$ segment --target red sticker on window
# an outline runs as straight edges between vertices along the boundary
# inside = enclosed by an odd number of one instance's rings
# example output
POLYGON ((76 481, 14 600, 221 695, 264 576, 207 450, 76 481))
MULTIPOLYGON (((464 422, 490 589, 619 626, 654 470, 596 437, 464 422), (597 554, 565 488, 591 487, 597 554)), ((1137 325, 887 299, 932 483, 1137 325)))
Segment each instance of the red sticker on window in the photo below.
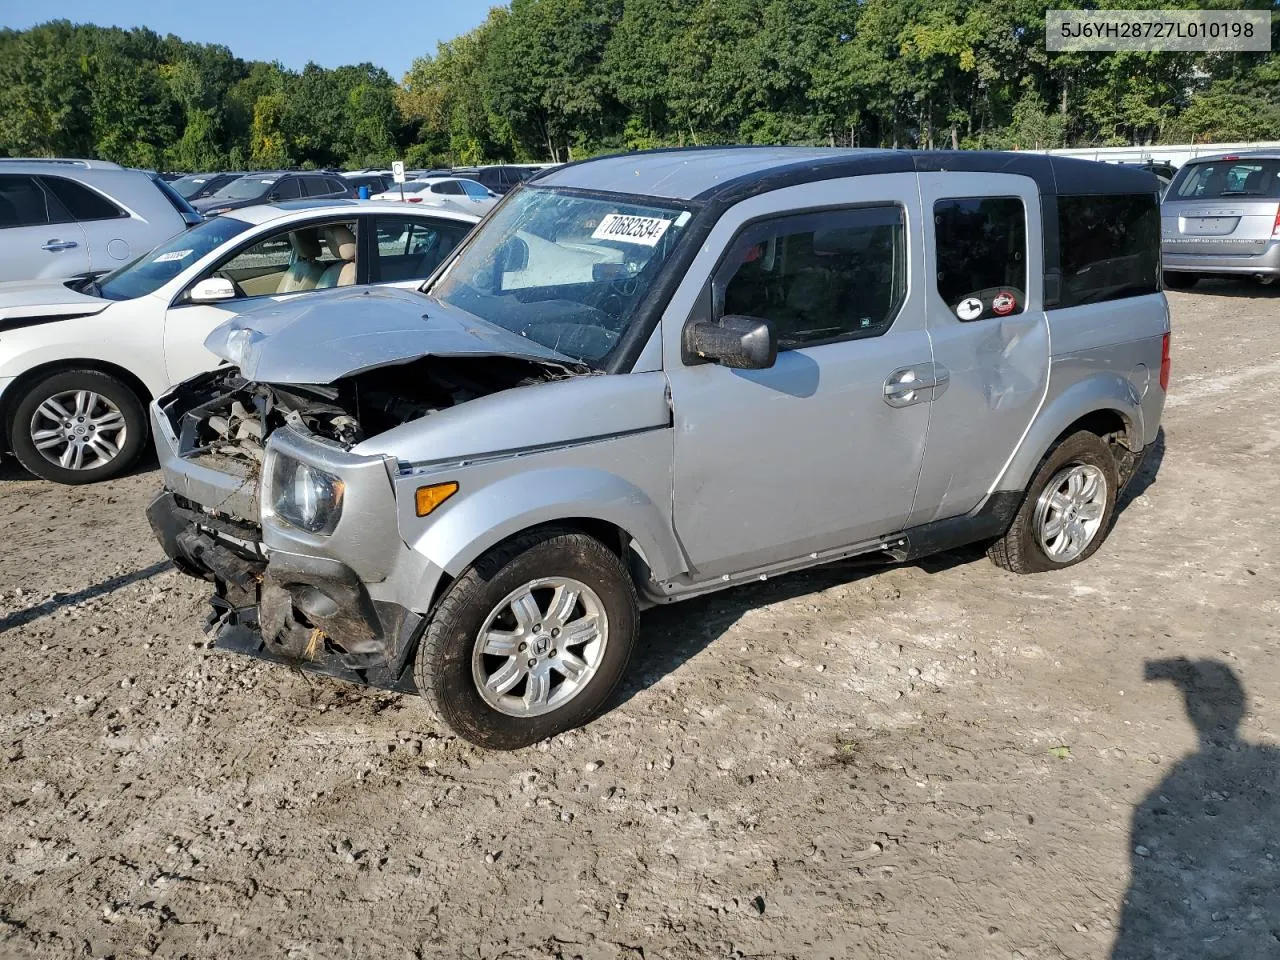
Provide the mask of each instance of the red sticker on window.
POLYGON ((1006 291, 1002 291, 993 298, 991 308, 996 315, 1003 316, 1010 314, 1016 309, 1017 305, 1015 297, 1010 293, 1006 291))

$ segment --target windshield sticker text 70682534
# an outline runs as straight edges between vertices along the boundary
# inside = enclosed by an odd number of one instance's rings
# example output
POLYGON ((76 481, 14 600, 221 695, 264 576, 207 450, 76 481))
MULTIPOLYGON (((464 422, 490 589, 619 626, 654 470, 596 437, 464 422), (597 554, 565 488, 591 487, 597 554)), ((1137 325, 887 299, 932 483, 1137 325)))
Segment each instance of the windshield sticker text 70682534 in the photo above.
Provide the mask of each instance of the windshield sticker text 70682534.
POLYGON ((654 247, 673 221, 667 219, 625 215, 612 213, 603 217, 592 234, 592 239, 611 240, 654 247))

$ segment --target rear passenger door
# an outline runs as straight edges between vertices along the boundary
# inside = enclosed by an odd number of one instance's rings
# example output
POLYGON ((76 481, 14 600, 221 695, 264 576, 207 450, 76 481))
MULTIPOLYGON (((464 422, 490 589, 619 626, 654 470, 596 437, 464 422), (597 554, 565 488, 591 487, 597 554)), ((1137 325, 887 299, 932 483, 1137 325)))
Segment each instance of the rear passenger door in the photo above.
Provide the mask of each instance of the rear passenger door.
POLYGON ((928 443, 911 525, 963 515, 981 503, 1016 451, 1047 394, 1050 352, 1047 321, 1043 303, 1043 237, 1038 189, 1030 178, 1003 174, 947 173, 922 173, 919 178, 925 219, 926 268, 920 276, 928 300, 927 322, 935 363, 946 384, 933 398, 928 443))
POLYGON ((83 184, 69 178, 54 176, 42 176, 40 180, 79 224, 86 238, 91 270, 98 273, 110 271, 146 252, 159 239, 145 222, 135 219, 111 199, 83 184))
POLYGON ((83 231, 58 200, 41 185, 36 177, 27 175, 0 174, 0 281, 65 278, 88 272, 90 268, 87 240, 83 231))

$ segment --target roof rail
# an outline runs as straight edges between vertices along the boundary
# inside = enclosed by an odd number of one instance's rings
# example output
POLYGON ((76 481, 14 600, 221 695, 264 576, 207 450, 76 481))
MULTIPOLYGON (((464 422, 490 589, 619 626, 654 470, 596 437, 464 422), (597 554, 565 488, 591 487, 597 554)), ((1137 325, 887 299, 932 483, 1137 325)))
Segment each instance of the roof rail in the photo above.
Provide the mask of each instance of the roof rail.
POLYGON ((86 169, 122 169, 121 165, 108 161, 66 158, 27 157, 0 157, 0 163, 49 164, 54 165, 75 166, 86 169))

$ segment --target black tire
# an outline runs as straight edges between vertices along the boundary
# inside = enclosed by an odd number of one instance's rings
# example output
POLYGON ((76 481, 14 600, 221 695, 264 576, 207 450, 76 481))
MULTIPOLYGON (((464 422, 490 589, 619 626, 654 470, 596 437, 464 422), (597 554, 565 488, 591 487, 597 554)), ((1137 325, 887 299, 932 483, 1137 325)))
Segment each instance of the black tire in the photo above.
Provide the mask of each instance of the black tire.
POLYGON ((148 435, 148 425, 142 401, 129 386, 119 379, 100 371, 80 369, 52 374, 29 385, 12 411, 7 426, 11 449, 24 468, 36 476, 58 483, 73 485, 87 484, 115 477, 133 465, 143 451, 148 435), (124 441, 118 445, 118 453, 107 462, 81 469, 68 468, 50 461, 36 446, 31 434, 32 419, 38 408, 48 399, 63 393, 82 390, 94 393, 114 404, 124 419, 124 441))
POLYGON ((1201 279, 1200 275, 1192 273, 1169 271, 1163 272, 1163 285, 1167 288, 1177 290, 1184 290, 1192 288, 1201 279))
POLYGON ((454 733, 477 745, 498 750, 516 750, 587 722, 607 703, 625 674, 637 629, 638 605, 632 579, 619 556, 593 537, 565 527, 547 527, 525 533, 491 550, 454 582, 439 602, 422 637, 415 659, 414 675, 417 689, 454 733), (491 706, 480 693, 471 669, 475 640, 490 614, 507 597, 526 583, 555 575, 574 579, 591 588, 601 602, 607 619, 607 639, 594 674, 569 701, 545 714, 529 717, 516 717, 491 706))
POLYGON ((1067 437, 1054 447, 1044 459, 1032 480, 1019 510, 1006 533, 988 548, 988 556, 996 565, 1018 574, 1038 573, 1066 568, 1089 558, 1101 545, 1109 533, 1113 522, 1119 483, 1115 459, 1106 442, 1095 434, 1087 431, 1079 431, 1067 437), (1035 529, 1037 505, 1051 481, 1063 471, 1078 464, 1097 467, 1105 478, 1106 486, 1104 506, 1099 527, 1081 554, 1061 563, 1048 555, 1040 542, 1035 529))

